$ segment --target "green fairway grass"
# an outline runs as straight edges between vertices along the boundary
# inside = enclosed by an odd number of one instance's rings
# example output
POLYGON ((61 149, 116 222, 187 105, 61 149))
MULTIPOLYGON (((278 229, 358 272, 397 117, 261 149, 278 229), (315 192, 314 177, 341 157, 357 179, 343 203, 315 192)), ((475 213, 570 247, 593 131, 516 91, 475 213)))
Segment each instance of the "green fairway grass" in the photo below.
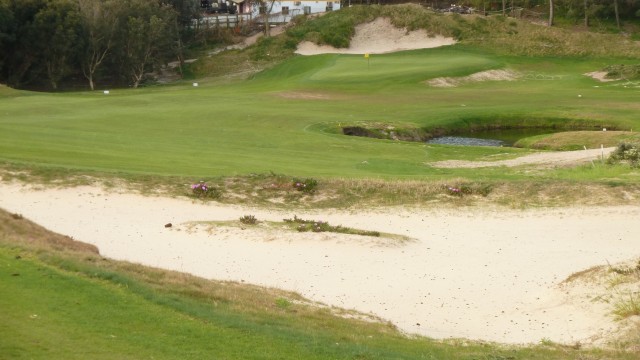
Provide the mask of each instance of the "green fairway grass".
MULTIPOLYGON (((249 80, 227 84, 205 83, 198 87, 184 84, 135 90, 113 89, 109 95, 97 92, 46 94, 4 90, 0 95, 0 159, 10 162, 98 171, 189 176, 228 176, 272 171, 303 176, 370 178, 441 177, 439 173, 428 166, 429 162, 447 159, 481 159, 500 153, 518 155, 524 150, 507 148, 460 148, 417 143, 349 137, 340 134, 340 126, 373 122, 399 126, 408 125, 430 129, 449 129, 490 126, 527 126, 606 127, 626 130, 640 127, 636 88, 625 88, 612 83, 600 84, 582 74, 601 67, 603 60, 504 57, 461 45, 451 47, 372 56, 368 67, 363 57, 352 55, 325 55, 293 58, 249 80), (492 81, 465 84, 455 88, 437 88, 427 85, 424 81, 442 76, 464 76, 478 71, 505 68, 535 76, 510 82, 492 81), (539 76, 552 80, 534 80, 539 76)), ((491 170, 474 170, 474 174, 491 174, 491 170)))

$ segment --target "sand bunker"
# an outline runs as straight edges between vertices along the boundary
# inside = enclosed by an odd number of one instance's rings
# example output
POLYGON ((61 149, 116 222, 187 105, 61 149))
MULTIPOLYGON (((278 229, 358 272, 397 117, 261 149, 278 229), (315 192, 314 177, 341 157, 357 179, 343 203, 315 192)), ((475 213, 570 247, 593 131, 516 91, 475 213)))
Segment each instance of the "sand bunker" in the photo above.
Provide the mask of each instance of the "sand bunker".
POLYGON ((621 79, 616 79, 608 78, 607 75, 608 73, 604 71, 594 71, 596 72, 585 73, 584 75, 592 78, 601 82, 610 82, 619 80, 621 79))
POLYGON ((405 29, 399 29, 392 24, 388 18, 378 18, 371 22, 358 25, 355 30, 355 35, 351 40, 349 48, 339 49, 326 45, 318 45, 314 43, 306 41, 299 44, 296 53, 303 55, 314 55, 326 53, 355 54, 378 54, 408 50, 431 48, 455 44, 456 41, 452 38, 448 38, 440 36, 430 36, 426 31, 422 30, 413 31, 409 32, 405 29))
POLYGON ((354 228, 400 234, 416 240, 391 245, 378 239, 330 233, 304 233, 246 228, 194 226, 194 222, 238 220, 243 215, 252 214, 260 220, 279 221, 294 216, 292 212, 248 208, 172 198, 151 197, 122 193, 110 193, 94 187, 35 190, 0 182, 0 207, 19 214, 54 231, 97 246, 103 256, 192 274, 206 278, 237 281, 294 291, 312 300, 377 316, 390 321, 404 331, 439 338, 461 337, 511 343, 537 343, 543 339, 564 343, 595 343, 616 334, 619 326, 609 313, 609 306, 590 307, 588 302, 578 303, 567 301, 566 288, 558 285, 573 273, 598 265, 623 261, 640 254, 640 229, 637 225, 639 207, 577 208, 520 211, 405 209, 390 208, 372 212, 320 211, 297 213, 300 217, 327 221, 354 228))
POLYGON ((464 77, 443 77, 432 79, 427 81, 427 84, 433 87, 454 87, 462 85, 466 83, 486 81, 513 81, 520 78, 520 73, 510 70, 489 70, 487 71, 480 72, 464 77))

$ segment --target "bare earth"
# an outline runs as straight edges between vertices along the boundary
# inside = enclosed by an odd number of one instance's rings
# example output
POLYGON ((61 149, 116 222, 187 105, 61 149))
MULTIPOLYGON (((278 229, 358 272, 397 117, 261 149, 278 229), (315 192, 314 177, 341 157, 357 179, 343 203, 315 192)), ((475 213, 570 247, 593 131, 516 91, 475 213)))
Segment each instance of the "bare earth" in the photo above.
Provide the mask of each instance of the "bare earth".
POLYGON ((524 165, 535 165, 541 167, 548 167, 569 166, 605 158, 616 149, 614 147, 600 149, 592 149, 576 151, 541 152, 523 156, 514 159, 494 161, 473 161, 449 160, 429 163, 430 166, 444 168, 476 168, 498 166, 514 167, 524 165))
POLYGON ((187 199, 151 197, 122 193, 109 193, 94 187, 34 190, 15 184, 0 183, 0 207, 28 218, 54 231, 97 246, 103 256, 197 275, 205 278, 238 281, 295 291, 312 300, 375 315, 392 322, 404 331, 439 338, 467 338, 512 343, 536 343, 543 339, 564 343, 598 343, 616 334, 617 324, 609 314, 610 304, 593 305, 588 299, 577 303, 560 283, 573 273, 594 266, 626 260, 640 253, 639 207, 581 208, 517 211, 413 209, 394 208, 355 214, 341 211, 297 213, 300 217, 328 221, 332 224, 404 235, 415 240, 406 242, 332 233, 301 233, 263 227, 240 227, 198 224, 203 221, 237 221, 242 215, 253 214, 260 220, 280 221, 293 217, 293 213, 198 202, 187 199), (165 223, 173 223, 173 228, 164 228, 165 223))

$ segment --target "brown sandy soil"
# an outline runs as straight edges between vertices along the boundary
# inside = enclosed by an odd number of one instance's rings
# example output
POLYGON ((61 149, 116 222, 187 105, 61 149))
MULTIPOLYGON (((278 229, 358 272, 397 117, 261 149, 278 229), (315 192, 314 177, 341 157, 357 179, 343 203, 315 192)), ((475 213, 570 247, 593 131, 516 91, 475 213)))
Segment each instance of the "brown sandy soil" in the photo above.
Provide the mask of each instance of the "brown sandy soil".
POLYGON ((512 167, 526 165, 534 165, 540 167, 548 167, 571 166, 598 160, 606 157, 615 150, 615 147, 600 149, 592 149, 575 151, 541 152, 522 156, 514 159, 494 161, 473 161, 451 160, 428 163, 430 166, 442 168, 476 168, 501 166, 512 167))
POLYGON ((607 207, 496 211, 489 209, 464 210, 389 208, 366 212, 326 211, 292 212, 205 203, 184 198, 147 197, 128 193, 107 192, 93 187, 36 190, 17 184, 0 183, 0 207, 23 216, 54 231, 97 246, 103 256, 192 274, 207 278, 238 281, 295 291, 312 300, 377 316, 396 324, 402 331, 438 338, 468 338, 510 343, 537 343, 543 339, 570 344, 599 344, 617 335, 621 325, 610 315, 611 305, 567 301, 567 290, 559 285, 573 273, 598 265, 623 261, 640 254, 639 207, 607 207), (249 213, 264 221, 280 221, 295 215, 307 219, 324 220, 332 224, 401 235, 414 240, 408 241, 328 233, 299 233, 278 228, 239 226, 238 218, 249 213), (227 221, 232 224, 218 225, 210 221, 227 221))

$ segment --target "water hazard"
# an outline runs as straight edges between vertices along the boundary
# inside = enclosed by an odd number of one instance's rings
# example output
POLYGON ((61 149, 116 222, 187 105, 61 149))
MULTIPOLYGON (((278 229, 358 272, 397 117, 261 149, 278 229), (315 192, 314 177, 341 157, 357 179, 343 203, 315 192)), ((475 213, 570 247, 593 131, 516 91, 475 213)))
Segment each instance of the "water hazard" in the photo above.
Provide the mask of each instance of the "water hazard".
POLYGON ((450 136, 444 136, 431 139, 426 142, 432 144, 439 144, 465 146, 493 146, 497 147, 504 146, 513 146, 519 140, 528 137, 558 132, 558 129, 542 128, 526 128, 522 129, 481 130, 477 131, 460 133, 450 136))

